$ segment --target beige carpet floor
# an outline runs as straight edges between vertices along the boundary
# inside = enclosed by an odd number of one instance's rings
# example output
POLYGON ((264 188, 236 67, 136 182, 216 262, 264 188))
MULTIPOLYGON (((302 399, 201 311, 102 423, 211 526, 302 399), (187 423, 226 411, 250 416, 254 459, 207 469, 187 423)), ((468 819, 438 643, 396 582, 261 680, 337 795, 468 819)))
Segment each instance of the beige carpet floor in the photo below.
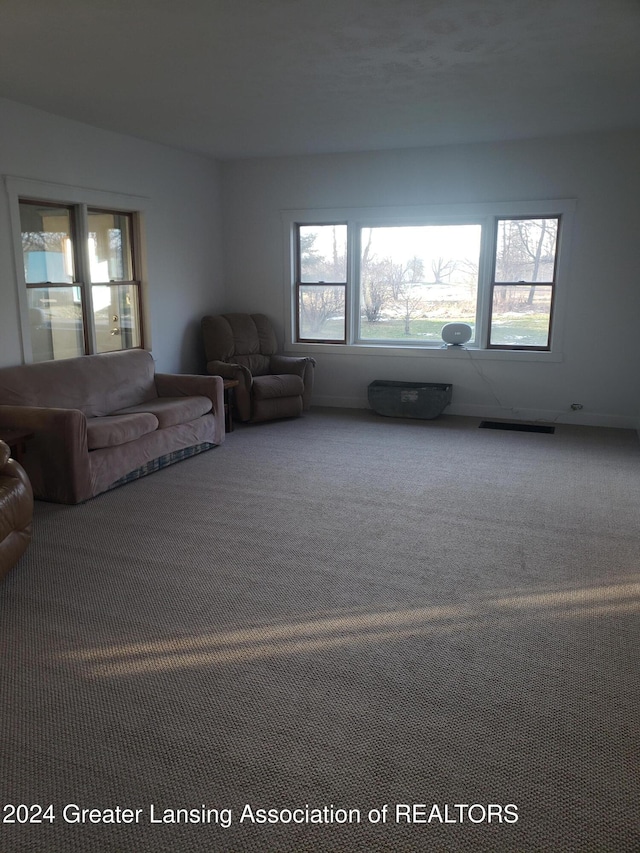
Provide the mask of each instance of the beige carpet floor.
POLYGON ((1 853, 266 853, 438 851, 640 851, 639 622, 640 600, 640 444, 634 432, 558 426, 555 435, 479 430, 477 420, 445 416, 431 422, 384 419, 369 412, 324 409, 299 419, 235 429, 224 445, 76 507, 37 504, 33 545, 0 587, 1 853))

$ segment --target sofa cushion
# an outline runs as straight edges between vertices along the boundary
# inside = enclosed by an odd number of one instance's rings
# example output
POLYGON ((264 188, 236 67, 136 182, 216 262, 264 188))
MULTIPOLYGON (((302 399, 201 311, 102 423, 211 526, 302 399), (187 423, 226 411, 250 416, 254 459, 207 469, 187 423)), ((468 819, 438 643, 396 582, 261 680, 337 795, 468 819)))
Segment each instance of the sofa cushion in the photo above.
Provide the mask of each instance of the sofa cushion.
POLYGON ((134 414, 123 414, 91 418, 87 418, 87 444, 89 450, 93 450, 120 445, 137 439, 144 435, 154 431, 158 428, 158 420, 152 413, 138 413, 134 414))
POLYGON ((160 429, 192 421, 206 414, 212 410, 212 402, 210 398, 198 395, 187 397, 159 397, 151 401, 111 413, 115 415, 142 413, 151 413, 157 418, 160 429))
POLYGON ((253 395, 256 400, 262 400, 283 397, 302 396, 304 389, 304 384, 301 376, 290 374, 282 374, 280 375, 271 375, 254 377, 253 386, 253 395))

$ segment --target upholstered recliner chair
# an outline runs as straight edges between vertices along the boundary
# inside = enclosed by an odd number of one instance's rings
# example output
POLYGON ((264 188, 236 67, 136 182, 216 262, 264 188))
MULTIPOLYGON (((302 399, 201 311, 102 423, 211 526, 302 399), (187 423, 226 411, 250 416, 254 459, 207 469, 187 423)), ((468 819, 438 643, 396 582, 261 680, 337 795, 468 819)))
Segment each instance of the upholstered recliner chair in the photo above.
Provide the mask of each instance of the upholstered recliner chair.
POLYGON ((239 420, 255 422, 298 416, 310 408, 314 373, 315 359, 307 357, 291 357, 277 354, 277 340, 270 320, 263 314, 230 313, 221 315, 207 316, 202 319, 202 329, 208 373, 239 382, 234 389, 234 413, 239 420))
POLYGON ((10 449, 6 443, 0 440, 0 578, 7 574, 25 551, 31 540, 33 509, 33 494, 30 482, 23 468, 10 457, 10 449))

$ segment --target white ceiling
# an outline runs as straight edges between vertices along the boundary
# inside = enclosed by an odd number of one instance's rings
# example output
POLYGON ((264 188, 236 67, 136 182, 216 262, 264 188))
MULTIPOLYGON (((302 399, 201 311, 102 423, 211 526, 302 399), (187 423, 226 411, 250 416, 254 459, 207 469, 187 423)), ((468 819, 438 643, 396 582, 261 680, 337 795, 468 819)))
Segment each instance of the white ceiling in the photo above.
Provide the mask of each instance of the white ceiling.
POLYGON ((246 157, 401 148, 447 143, 524 138, 587 131, 640 127, 640 2, 636 0, 0 0, 0 96, 100 127, 225 159, 246 157))

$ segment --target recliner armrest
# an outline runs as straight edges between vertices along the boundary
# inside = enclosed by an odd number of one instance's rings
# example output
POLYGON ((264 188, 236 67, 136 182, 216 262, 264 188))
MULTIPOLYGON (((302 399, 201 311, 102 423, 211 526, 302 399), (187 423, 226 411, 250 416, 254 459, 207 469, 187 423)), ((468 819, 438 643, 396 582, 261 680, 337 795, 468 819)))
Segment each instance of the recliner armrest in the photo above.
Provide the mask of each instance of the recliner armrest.
POLYGON ((237 380, 249 390, 252 382, 252 375, 248 368, 239 364, 215 360, 207 363, 207 370, 209 374, 220 376, 225 379, 237 380))
POLYGON ((270 357, 270 362, 271 372, 275 374, 293 374, 298 375, 304 379, 305 373, 309 366, 315 367, 316 362, 314 358, 308 357, 299 357, 279 355, 277 354, 270 357))

